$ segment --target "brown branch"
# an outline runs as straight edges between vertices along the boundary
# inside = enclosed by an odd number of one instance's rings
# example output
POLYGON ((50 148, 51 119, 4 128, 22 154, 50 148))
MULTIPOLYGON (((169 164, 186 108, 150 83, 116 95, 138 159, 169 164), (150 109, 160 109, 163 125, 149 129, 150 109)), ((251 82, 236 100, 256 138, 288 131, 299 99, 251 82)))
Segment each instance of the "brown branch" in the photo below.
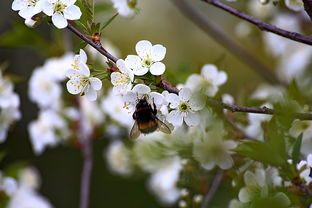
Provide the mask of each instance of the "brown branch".
POLYGON ((225 11, 237 17, 247 21, 253 24, 259 28, 261 30, 274 33, 275 34, 297 42, 303 43, 308 45, 312 45, 312 37, 310 36, 306 36, 299 33, 293 32, 288 31, 277 27, 271 24, 262 21, 256 18, 236 9, 222 3, 216 0, 202 0, 202 1, 212 5, 225 11))
POLYGON ((213 180, 210 188, 208 192, 203 201, 201 208, 208 208, 210 203, 219 187, 222 181, 223 177, 223 175, 224 175, 222 170, 219 170, 217 174, 215 176, 213 180))
POLYGON ((231 53, 239 59, 248 65, 253 70, 265 79, 268 83, 274 84, 287 85, 282 81, 273 73, 271 69, 270 69, 244 48, 237 43, 228 35, 224 32, 216 25, 211 22, 207 17, 203 15, 184 0, 172 0, 172 1, 180 11, 201 29, 231 53))
MULTIPOLYGON (((233 112, 241 112, 250 113, 267 114, 271 115, 276 114, 280 114, 272 109, 265 107, 246 107, 229 104, 210 99, 210 103, 221 106, 222 108, 227 109, 233 112)), ((68 29, 97 50, 102 54, 115 63, 118 59, 117 58, 113 56, 102 47, 90 40, 71 25, 69 23, 68 28, 68 29)), ((179 92, 177 88, 167 80, 161 78, 160 82, 156 85, 159 87, 168 91, 169 92, 177 94, 179 92)), ((302 120, 312 120, 312 113, 294 113, 293 117, 302 120)), ((178 0, 181 1, 183 0, 178 0)))
POLYGON ((80 202, 80 208, 89 208, 90 206, 90 190, 91 176, 93 163, 92 152, 92 148, 91 131, 90 133, 86 127, 87 125, 85 119, 83 115, 83 111, 81 106, 79 100, 78 101, 80 112, 80 118, 79 123, 80 137, 82 145, 83 166, 83 168, 81 178, 80 202))
POLYGON ((67 28, 81 39, 90 45, 95 49, 101 53, 103 55, 113 62, 116 63, 118 59, 111 54, 105 49, 97 42, 94 42, 88 38, 79 31, 69 23, 68 24, 67 28))

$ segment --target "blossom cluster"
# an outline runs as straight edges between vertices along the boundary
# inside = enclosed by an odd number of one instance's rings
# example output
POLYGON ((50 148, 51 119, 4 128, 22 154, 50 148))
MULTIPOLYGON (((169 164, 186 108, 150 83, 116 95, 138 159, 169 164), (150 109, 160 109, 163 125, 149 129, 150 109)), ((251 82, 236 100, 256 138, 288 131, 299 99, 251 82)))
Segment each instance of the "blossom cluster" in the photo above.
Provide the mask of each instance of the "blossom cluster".
POLYGON ((21 114, 18 108, 19 108, 20 102, 19 97, 13 90, 14 87, 12 82, 11 81, 8 77, 3 76, 2 71, 0 71, 0 143, 5 141, 6 137, 7 137, 7 133, 10 127, 13 123, 21 118, 21 114))
POLYGON ((57 28, 61 29, 67 27, 68 23, 67 20, 79 20, 82 14, 79 7, 75 5, 76 0, 14 0, 12 4, 12 9, 15 11, 19 11, 18 13, 21 17, 25 19, 26 25, 31 25, 36 23, 32 19, 34 16, 42 12, 46 15, 51 17, 53 23, 57 28))
POLYGON ((4 173, 0 172, 0 191, 3 193, 0 198, 2 201, 1 205, 6 205, 7 208, 37 207, 40 208, 51 208, 53 207, 48 200, 44 197, 37 193, 37 191, 40 187, 40 183, 37 171, 33 168, 25 168, 19 171, 18 178, 14 178, 9 176, 5 176, 4 173))

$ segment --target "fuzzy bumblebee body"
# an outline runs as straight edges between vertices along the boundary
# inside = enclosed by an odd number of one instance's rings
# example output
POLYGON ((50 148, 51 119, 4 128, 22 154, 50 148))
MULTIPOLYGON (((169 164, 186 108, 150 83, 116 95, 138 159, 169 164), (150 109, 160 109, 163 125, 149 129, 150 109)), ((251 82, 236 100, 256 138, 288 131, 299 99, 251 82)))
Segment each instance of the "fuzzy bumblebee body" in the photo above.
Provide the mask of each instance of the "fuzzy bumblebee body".
POLYGON ((151 133, 159 129, 161 131, 165 133, 170 134, 171 130, 168 128, 166 124, 165 124, 157 118, 157 110, 155 104, 153 104, 154 109, 152 107, 145 98, 143 98, 138 101, 135 112, 133 114, 133 118, 135 121, 135 123, 131 130, 130 134, 130 138, 134 139, 138 137, 141 133, 146 134, 151 133))

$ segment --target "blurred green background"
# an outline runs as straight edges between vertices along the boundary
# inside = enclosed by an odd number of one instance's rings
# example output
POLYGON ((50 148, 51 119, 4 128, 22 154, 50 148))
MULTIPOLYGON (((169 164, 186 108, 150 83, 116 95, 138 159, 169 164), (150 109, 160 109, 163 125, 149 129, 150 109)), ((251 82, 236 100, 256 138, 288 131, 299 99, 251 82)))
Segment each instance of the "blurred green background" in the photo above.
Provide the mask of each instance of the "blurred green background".
MULTIPOLYGON (((54 50, 41 48, 36 50, 32 47, 37 44, 35 36, 29 36, 26 32, 30 30, 23 25, 23 19, 19 17, 17 13, 11 10, 11 1, 2 0, 0 4, 0 38, 9 32, 13 37, 8 41, 0 40, 0 63, 6 61, 9 65, 6 73, 13 74, 24 79, 16 84, 16 90, 20 96, 22 118, 11 130, 5 143, 0 144, 0 151, 6 149, 7 155, 0 164, 0 170, 10 164, 17 162, 25 162, 38 168, 42 177, 41 191, 52 203, 56 208, 65 208, 78 207, 80 187, 80 178, 82 166, 82 159, 79 148, 60 146, 56 148, 46 150, 40 157, 35 157, 30 144, 27 129, 28 122, 37 118, 37 108, 35 104, 30 102, 27 95, 28 81, 32 71, 37 66, 41 66, 47 57, 61 55, 64 51, 62 47, 63 37, 74 37, 65 30, 57 32, 55 28, 51 29, 46 23, 41 25, 34 31, 49 40, 54 50), (10 32, 17 23, 20 25, 18 29, 10 32), (20 43, 25 43, 25 47, 15 47, 20 43)), ((134 46, 140 40, 146 39, 155 44, 159 43, 167 47, 167 54, 164 62, 167 67, 166 73, 175 84, 183 83, 191 73, 199 72, 203 64, 211 63, 219 63, 220 69, 228 73, 229 80, 223 88, 225 92, 237 95, 251 91, 262 79, 247 66, 214 41, 180 13, 169 0, 139 0, 140 11, 136 17, 131 19, 126 19, 119 17, 105 30, 102 37, 103 41, 110 40, 121 52, 121 58, 125 58, 126 55, 135 53, 134 46)), ((103 155, 103 151, 109 142, 108 138, 100 138, 93 143, 95 161, 92 175, 91 196, 91 208, 107 207, 152 208, 161 206, 151 194, 146 190, 145 177, 126 179, 112 174, 107 170, 103 155)), ((189 1, 217 25, 263 61, 268 62, 261 47, 260 34, 255 28, 251 36, 244 39, 238 39, 233 32, 236 24, 239 20, 197 0, 189 1)), ((96 17, 98 21, 104 21, 114 14, 114 10, 96 17)), ((241 2, 234 5, 241 6, 241 2)))

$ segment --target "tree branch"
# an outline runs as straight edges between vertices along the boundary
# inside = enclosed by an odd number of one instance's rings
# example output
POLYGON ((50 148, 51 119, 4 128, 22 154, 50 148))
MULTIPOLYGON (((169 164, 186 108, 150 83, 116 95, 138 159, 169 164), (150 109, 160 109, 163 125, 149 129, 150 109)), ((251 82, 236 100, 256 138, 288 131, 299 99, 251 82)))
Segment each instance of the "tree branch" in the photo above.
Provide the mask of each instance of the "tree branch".
POLYGON ((208 192, 203 201, 201 208, 208 208, 210 203, 219 187, 222 181, 223 177, 223 171, 221 170, 219 170, 217 174, 215 176, 213 180, 210 188, 208 192))
MULTIPOLYGON (((271 115, 275 114, 279 114, 280 113, 272 109, 265 107, 249 107, 239 106, 231 104, 228 104, 211 99, 208 101, 212 104, 217 105, 225 109, 227 109, 233 112, 240 112, 251 113, 266 114, 271 115)), ((105 50, 103 47, 96 44, 91 40, 90 40, 71 25, 69 23, 68 28, 68 29, 97 50, 102 54, 115 63, 118 59, 105 50)), ((179 90, 172 84, 167 80, 162 78, 161 79, 157 86, 172 93, 178 94, 179 90)), ((312 113, 294 113, 293 117, 302 120, 312 120, 312 113)), ((183 0, 179 0, 177 1, 181 1, 183 0)))
POLYGON ((79 128, 80 132, 80 137, 82 145, 83 166, 83 168, 81 178, 80 202, 80 208, 89 208, 90 194, 90 190, 91 176, 93 163, 92 152, 92 148, 91 133, 86 127, 87 125, 84 117, 82 108, 78 100, 80 112, 79 128))
POLYGON ((67 28, 76 35, 84 41, 86 42, 98 51, 103 55, 113 62, 116 63, 118 59, 111 54, 99 44, 96 43, 91 40, 84 35, 69 23, 68 24, 67 28))
POLYGON ((237 43, 229 36, 226 33, 219 29, 219 27, 214 24, 205 16, 201 14, 194 8, 188 3, 184 0, 171 0, 181 12, 192 21, 201 29, 231 53, 239 59, 248 65, 253 70, 265 79, 268 83, 274 84, 287 85, 282 81, 266 66, 254 56, 249 52, 237 43))
POLYGON ((262 21, 256 18, 236 9, 222 3, 217 0, 202 0, 202 1, 212 5, 225 11, 237 17, 247 21, 253 24, 259 28, 260 30, 267 31, 294 41, 303 43, 308 45, 312 45, 312 37, 310 36, 306 36, 299 33, 293 32, 288 31, 277 27, 271 24, 262 21))

